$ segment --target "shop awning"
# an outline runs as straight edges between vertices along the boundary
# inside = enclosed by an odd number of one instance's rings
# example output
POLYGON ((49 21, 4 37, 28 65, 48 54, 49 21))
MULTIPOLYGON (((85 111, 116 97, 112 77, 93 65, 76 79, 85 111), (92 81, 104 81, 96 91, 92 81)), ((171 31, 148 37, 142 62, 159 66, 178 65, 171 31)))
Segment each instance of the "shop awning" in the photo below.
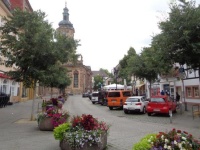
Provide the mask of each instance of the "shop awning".
POLYGON ((10 77, 3 73, 0 73, 0 78, 8 78, 9 80, 10 77))

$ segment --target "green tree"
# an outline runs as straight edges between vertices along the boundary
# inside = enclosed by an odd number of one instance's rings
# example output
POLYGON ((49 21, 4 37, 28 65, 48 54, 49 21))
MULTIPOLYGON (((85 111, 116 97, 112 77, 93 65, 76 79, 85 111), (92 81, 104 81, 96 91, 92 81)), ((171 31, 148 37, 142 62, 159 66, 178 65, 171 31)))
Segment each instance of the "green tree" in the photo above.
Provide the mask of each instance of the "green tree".
MULTIPOLYGON (((48 87, 52 88, 51 89, 55 88, 59 88, 62 93, 65 94, 65 88, 71 84, 71 82, 70 78, 67 73, 67 69, 61 64, 60 63, 56 63, 56 64, 49 67, 43 74, 43 79, 41 81, 41 85, 48 87)), ((52 95, 52 92, 51 93, 52 95)))
POLYGON ((42 81, 47 70, 49 69, 59 61, 59 58, 61 62, 65 61, 65 57, 67 52, 63 54, 59 53, 69 48, 61 49, 61 48, 57 49, 56 46, 62 46, 61 42, 55 42, 53 37, 54 31, 49 23, 45 19, 45 13, 40 11, 35 11, 31 13, 26 11, 14 10, 13 15, 8 18, 3 18, 7 21, 4 26, 0 28, 2 32, 2 49, 1 54, 7 58, 6 62, 6 66, 10 67, 14 65, 17 65, 17 70, 7 72, 9 73, 7 74, 17 81, 23 82, 24 86, 29 87, 34 89, 34 97, 32 106, 31 119, 32 121, 34 118, 34 113, 35 91, 36 83, 42 81))
POLYGON ((118 77, 124 79, 126 79, 127 83, 130 83, 131 79, 131 67, 133 66, 129 65, 129 60, 137 55, 135 49, 131 47, 130 47, 128 51, 127 55, 124 55, 123 60, 122 58, 119 62, 119 67, 120 65, 119 70, 118 77))
POLYGON ((96 90, 100 89, 103 84, 103 80, 102 76, 98 75, 94 77, 94 85, 93 89, 96 90))
POLYGON ((61 63, 65 63, 69 61, 73 62, 74 64, 76 63, 79 56, 79 55, 76 54, 76 50, 79 45, 79 40, 74 40, 73 38, 69 37, 66 36, 58 33, 57 32, 54 36, 54 41, 56 42, 53 42, 54 46, 55 53, 56 57, 61 63))
POLYGON ((179 3, 174 3, 170 4, 170 10, 169 17, 167 20, 159 22, 159 27, 161 30, 161 34, 159 40, 157 39, 159 45, 163 52, 164 50, 166 55, 167 54, 170 61, 180 63, 181 65, 186 64, 191 67, 194 68, 200 68, 200 50, 199 52, 200 46, 200 24, 199 26, 200 18, 200 6, 195 7, 195 1, 185 2, 185 0, 180 0, 179 3))
POLYGON ((152 50, 152 56, 155 61, 157 64, 157 73, 160 75, 164 75, 165 73, 165 75, 169 74, 173 67, 174 62, 175 61, 171 60, 169 53, 166 51, 162 51, 164 50, 160 47, 165 47, 167 43, 163 42, 165 41, 164 36, 161 35, 163 34, 159 34, 155 36, 154 36, 152 40, 151 46, 152 50))
POLYGON ((153 53, 153 49, 150 47, 144 47, 140 55, 136 55, 136 56, 130 58, 129 61, 129 66, 131 66, 131 73, 135 75, 137 77, 142 80, 147 79, 145 80, 149 81, 151 87, 151 83, 156 79, 157 79, 158 73, 157 62, 152 55, 153 53))

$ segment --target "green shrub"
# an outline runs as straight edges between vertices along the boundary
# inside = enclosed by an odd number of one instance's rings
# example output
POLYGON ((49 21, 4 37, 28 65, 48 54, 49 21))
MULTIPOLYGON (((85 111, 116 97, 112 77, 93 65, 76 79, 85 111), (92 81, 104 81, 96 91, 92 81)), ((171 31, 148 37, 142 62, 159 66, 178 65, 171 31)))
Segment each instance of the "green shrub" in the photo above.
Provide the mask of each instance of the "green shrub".
POLYGON ((53 132, 54 136, 54 137, 56 140, 60 140, 60 142, 63 138, 64 136, 64 132, 65 134, 69 129, 70 131, 71 125, 68 121, 67 123, 64 123, 54 128, 53 132))
POLYGON ((138 143, 134 144, 132 150, 150 150, 152 145, 151 146, 152 142, 154 142, 156 139, 156 134, 149 134, 147 135, 141 139, 138 143))

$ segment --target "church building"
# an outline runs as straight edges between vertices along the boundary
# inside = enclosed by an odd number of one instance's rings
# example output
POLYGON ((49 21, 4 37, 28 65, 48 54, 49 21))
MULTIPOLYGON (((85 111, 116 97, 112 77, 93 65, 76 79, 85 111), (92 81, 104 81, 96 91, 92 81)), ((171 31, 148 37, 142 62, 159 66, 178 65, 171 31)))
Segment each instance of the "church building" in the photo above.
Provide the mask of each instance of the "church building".
MULTIPOLYGON (((67 87, 66 92, 66 93, 75 94, 81 94, 85 92, 92 91, 92 74, 91 67, 89 66, 85 66, 83 63, 83 58, 81 54, 79 54, 79 59, 78 59, 76 64, 71 63, 73 62, 68 62, 63 65, 68 69, 70 78, 71 78, 71 85, 67 87)), ((74 36, 75 30, 72 23, 69 20, 69 11, 67 7, 67 5, 65 5, 65 7, 63 10, 63 20, 60 21, 58 25, 60 26, 55 30, 58 32, 69 37, 73 38, 74 36)))

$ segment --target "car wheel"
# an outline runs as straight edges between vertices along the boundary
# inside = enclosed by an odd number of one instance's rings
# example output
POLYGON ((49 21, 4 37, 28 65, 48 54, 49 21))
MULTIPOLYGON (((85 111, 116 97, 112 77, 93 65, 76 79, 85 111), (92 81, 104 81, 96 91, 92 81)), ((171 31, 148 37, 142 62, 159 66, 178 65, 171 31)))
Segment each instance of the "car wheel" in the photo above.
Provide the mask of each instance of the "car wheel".
POLYGON ((113 107, 109 107, 110 110, 113 110, 113 107))
POLYGON ((143 108, 143 114, 147 113, 146 112, 146 108, 144 106, 143 108))
POLYGON ((128 111, 126 110, 123 111, 125 112, 123 113, 128 114, 128 111))
POLYGON ((151 116, 151 113, 148 113, 148 116, 151 116))

